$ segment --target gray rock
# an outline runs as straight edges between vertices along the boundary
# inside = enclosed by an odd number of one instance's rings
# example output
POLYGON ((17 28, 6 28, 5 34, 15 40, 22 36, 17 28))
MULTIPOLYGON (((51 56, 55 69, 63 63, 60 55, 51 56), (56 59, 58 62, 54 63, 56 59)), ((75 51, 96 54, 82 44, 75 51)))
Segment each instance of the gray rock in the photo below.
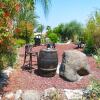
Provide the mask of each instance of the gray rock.
POLYGON ((14 100, 14 93, 12 92, 5 94, 4 98, 5 96, 5 100, 12 100, 12 97, 14 100))
POLYGON ((0 96, 0 100, 3 100, 1 98, 0 96))
POLYGON ((7 85, 9 83, 7 81, 10 75, 10 72, 11 74, 13 70, 15 70, 10 67, 7 68, 2 71, 2 73, 0 73, 0 89, 4 87, 3 86, 7 85))
POLYGON ((21 100, 40 100, 40 93, 34 90, 26 90, 28 91, 24 91, 24 93, 22 95, 21 100))
POLYGON ((0 100, 2 100, 2 96, 0 94, 0 100))
POLYGON ((1 74, 0 80, 5 79, 5 80, 9 78, 8 77, 7 75, 8 74, 2 73, 1 74))
POLYGON ((15 70, 13 68, 9 66, 7 69, 3 70, 3 74, 4 72, 9 78, 10 74, 11 73, 15 70))
POLYGON ((41 97, 41 100, 67 100, 67 97, 63 91, 55 88, 53 87, 51 88, 49 88, 45 90, 44 91, 41 97))
POLYGON ((68 51, 64 51, 62 58, 62 62, 60 68, 59 67, 59 72, 60 76, 61 76, 68 80, 74 82, 72 81, 76 81, 80 79, 82 75, 83 76, 89 74, 89 66, 87 60, 87 58, 85 54, 79 51, 75 50, 66 50, 68 51))
POLYGON ((64 91, 68 99, 69 100, 82 100, 83 94, 83 90, 81 89, 72 90, 68 89, 64 89, 64 91))
POLYGON ((14 95, 15 100, 21 100, 21 96, 23 92, 22 90, 17 90, 15 94, 14 95))
POLYGON ((1 72, 0 81, 0 89, 1 89, 6 85, 8 84, 7 79, 8 81, 8 78, 6 74, 2 73, 1 72))

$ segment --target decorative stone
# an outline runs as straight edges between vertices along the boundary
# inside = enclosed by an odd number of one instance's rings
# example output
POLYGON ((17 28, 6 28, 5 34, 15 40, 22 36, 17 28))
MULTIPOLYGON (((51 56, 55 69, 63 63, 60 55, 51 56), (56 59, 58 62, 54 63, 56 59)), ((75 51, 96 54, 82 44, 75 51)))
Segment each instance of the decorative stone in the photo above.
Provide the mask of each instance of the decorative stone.
POLYGON ((22 95, 21 100, 40 100, 40 93, 34 90, 26 90, 28 91, 24 91, 24 93, 22 95))
POLYGON ((64 91, 68 99, 69 100, 82 100, 83 92, 83 90, 81 89, 72 90, 68 89, 64 89, 64 91))
POLYGON ((9 78, 10 72, 11 74, 14 69, 11 67, 6 68, 8 69, 3 70, 3 73, 7 75, 9 78))
POLYGON ((3 78, 3 80, 7 80, 8 78, 7 74, 5 73, 1 73, 0 80, 0 82, 3 78))
POLYGON ((2 100, 1 94, 0 96, 0 100, 2 100))
POLYGON ((7 81, 10 75, 10 72, 11 74, 14 69, 10 67, 6 68, 8 69, 4 69, 0 75, 0 88, 3 88, 3 86, 8 84, 7 81))
POLYGON ((67 98, 63 91, 57 89, 53 87, 51 88, 49 88, 45 90, 44 91, 42 95, 41 100, 67 100, 67 98))
POLYGON ((12 92, 5 94, 4 98, 5 96, 5 100, 13 100, 14 98, 14 93, 12 92))
POLYGON ((82 76, 90 74, 89 73, 89 68, 86 55, 83 53, 79 51, 75 50, 66 50, 68 51, 64 51, 62 58, 62 62, 60 68, 59 67, 59 72, 60 76, 65 78, 66 80, 74 82, 75 81, 79 80, 81 77, 82 76))
POLYGON ((2 73, 1 72, 0 83, 0 89, 1 89, 6 85, 8 84, 7 79, 8 81, 8 76, 6 74, 2 73))
POLYGON ((23 92, 22 90, 17 90, 15 94, 14 95, 15 100, 20 100, 21 98, 21 96, 23 92))

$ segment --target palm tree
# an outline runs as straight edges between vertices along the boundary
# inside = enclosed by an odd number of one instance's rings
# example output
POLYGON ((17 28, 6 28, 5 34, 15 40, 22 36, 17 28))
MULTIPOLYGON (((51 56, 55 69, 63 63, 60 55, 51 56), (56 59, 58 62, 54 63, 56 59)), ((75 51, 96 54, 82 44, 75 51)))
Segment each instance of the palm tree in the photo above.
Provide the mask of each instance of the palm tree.
MULTIPOLYGON (((28 35, 27 37, 28 33, 27 28, 27 23, 31 23, 33 25, 33 29, 34 29, 37 23, 36 19, 38 16, 37 17, 34 11, 35 11, 35 6, 37 3, 41 3, 44 9, 44 12, 46 16, 48 12, 49 5, 48 5, 50 0, 19 0, 19 2, 20 2, 22 6, 19 15, 18 13, 17 21, 17 25, 20 24, 21 20, 22 21, 26 22, 24 23, 25 25, 24 26, 26 37, 26 44, 28 41, 27 42, 28 35)), ((42 31, 43 29, 43 27, 41 26, 42 31)), ((42 33, 41 31, 41 35, 42 37, 42 33)))
POLYGON ((37 29, 38 30, 36 31, 41 33, 41 42, 42 40, 42 34, 44 29, 44 25, 40 24, 39 24, 37 29))
POLYGON ((49 7, 51 3, 51 0, 33 0, 34 2, 39 3, 42 5, 44 12, 45 15, 47 15, 49 10, 49 7))
POLYGON ((41 37, 42 35, 42 33, 44 29, 44 25, 40 24, 39 24, 37 29, 38 30, 36 31, 41 33, 41 37))
POLYGON ((28 8, 33 10, 34 12, 35 6, 38 2, 39 3, 42 5, 44 12, 45 15, 47 15, 49 10, 50 2, 52 0, 18 0, 21 2, 22 6, 24 6, 26 10, 27 6, 28 8))

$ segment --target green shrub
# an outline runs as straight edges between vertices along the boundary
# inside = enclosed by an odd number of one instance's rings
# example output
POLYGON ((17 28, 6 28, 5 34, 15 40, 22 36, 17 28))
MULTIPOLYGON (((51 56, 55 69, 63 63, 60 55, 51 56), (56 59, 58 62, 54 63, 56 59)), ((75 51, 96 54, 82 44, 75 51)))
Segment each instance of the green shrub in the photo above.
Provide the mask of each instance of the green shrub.
POLYGON ((16 62, 16 58, 17 54, 15 51, 12 51, 8 52, 0 54, 0 71, 3 71, 1 70, 9 66, 13 67, 14 63, 16 62))
POLYGON ((19 40, 16 40, 16 43, 18 47, 20 47, 24 45, 26 43, 25 40, 21 39, 17 39, 19 40))
POLYGON ((53 33, 50 33, 48 36, 53 43, 56 43, 58 40, 58 38, 57 34, 53 33))
POLYGON ((88 54, 92 55, 91 54, 95 53, 94 43, 93 38, 91 35, 88 35, 85 48, 84 49, 84 53, 88 54))
POLYGON ((12 37, 14 36, 9 32, 5 32, 1 27, 0 31, 2 32, 0 35, 0 73, 2 70, 3 69, 9 66, 13 66, 13 65, 16 60, 16 39, 12 37))
POLYGON ((93 14, 89 19, 86 26, 85 30, 85 34, 86 46, 85 51, 89 53, 95 53, 95 52, 99 47, 100 49, 100 42, 99 44, 100 40, 100 10, 96 10, 93 14))
POLYGON ((84 89, 86 90, 82 92, 84 93, 83 96, 84 99, 81 100, 99 100, 100 98, 100 81, 93 78, 92 77, 90 84, 87 88, 88 89, 84 89))
POLYGON ((30 44, 34 44, 34 35, 33 33, 30 37, 30 41, 29 42, 30 44))
POLYGON ((96 94, 96 96, 100 98, 100 82, 94 79, 92 79, 91 84, 92 88, 91 86, 91 91, 96 94))
POLYGON ((95 61, 96 59, 97 67, 100 68, 100 48, 98 49, 97 50, 96 55, 94 55, 95 61))
POLYGON ((93 34, 94 46, 96 49, 100 48, 100 28, 99 31, 97 29, 96 32, 93 34))

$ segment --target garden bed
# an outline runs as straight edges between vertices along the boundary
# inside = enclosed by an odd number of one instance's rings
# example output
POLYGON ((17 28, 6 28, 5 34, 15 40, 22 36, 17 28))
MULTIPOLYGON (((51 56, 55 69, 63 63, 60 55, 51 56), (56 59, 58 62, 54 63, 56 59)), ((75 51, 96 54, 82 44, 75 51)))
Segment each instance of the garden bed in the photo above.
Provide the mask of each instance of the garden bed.
MULTIPOLYGON (((14 69, 16 70, 10 75, 10 77, 8 81, 8 85, 3 89, 5 93, 6 92, 15 91, 19 89, 24 90, 30 90, 30 89, 42 91, 46 89, 51 87, 55 87, 59 89, 79 89, 84 88, 88 86, 90 81, 90 76, 93 77, 97 78, 95 79, 100 79, 100 69, 96 68, 96 64, 95 60, 91 57, 86 57, 88 58, 88 62, 90 66, 91 74, 83 77, 82 79, 76 82, 70 82, 66 81, 59 77, 59 75, 57 74, 53 77, 48 77, 50 78, 44 77, 42 77, 38 75, 37 70, 37 61, 35 56, 33 59, 33 63, 32 61, 33 67, 33 68, 30 73, 30 70, 22 70, 21 68, 23 64, 24 56, 24 48, 20 48, 19 52, 20 56, 19 63, 17 67, 18 67, 18 69, 14 69)), ((72 44, 58 45, 57 43, 56 48, 58 51, 58 55, 59 63, 61 63, 62 58, 62 54, 64 50, 75 49, 76 47, 76 45, 72 44)), ((34 51, 38 51, 43 48, 45 48, 45 46, 38 46, 33 48, 34 51)), ((83 49, 79 49, 77 50, 81 50, 83 49)))

